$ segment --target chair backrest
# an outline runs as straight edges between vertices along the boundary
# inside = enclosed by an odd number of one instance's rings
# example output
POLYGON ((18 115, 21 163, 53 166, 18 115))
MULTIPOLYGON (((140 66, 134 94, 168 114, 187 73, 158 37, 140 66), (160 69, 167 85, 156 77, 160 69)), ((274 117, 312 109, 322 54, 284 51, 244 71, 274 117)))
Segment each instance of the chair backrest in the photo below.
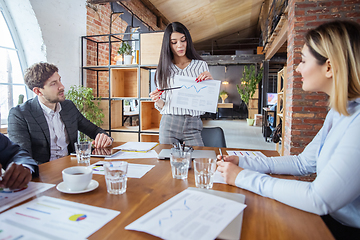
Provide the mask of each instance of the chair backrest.
POLYGON ((203 128, 201 135, 203 140, 204 146, 209 147, 221 147, 226 148, 226 143, 224 133, 222 128, 220 127, 214 127, 210 128, 203 128))

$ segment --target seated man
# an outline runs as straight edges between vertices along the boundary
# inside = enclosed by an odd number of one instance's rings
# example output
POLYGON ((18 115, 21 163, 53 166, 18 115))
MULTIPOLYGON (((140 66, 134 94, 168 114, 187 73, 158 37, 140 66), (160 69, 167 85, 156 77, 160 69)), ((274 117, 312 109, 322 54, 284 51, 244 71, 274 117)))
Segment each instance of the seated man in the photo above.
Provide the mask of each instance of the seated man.
POLYGON ((17 145, 11 142, 7 137, 0 133, 0 188, 6 188, 15 189, 22 188, 26 186, 33 176, 38 176, 38 167, 35 161, 31 158, 29 153, 22 149, 17 145), (1 168, 4 168, 5 172, 2 176, 1 172, 1 168))
POLYGON ((106 147, 112 144, 112 139, 106 134, 104 130, 87 120, 78 110, 72 101, 65 100, 64 87, 61 82, 61 78, 58 72, 58 68, 52 64, 40 62, 35 64, 26 70, 24 79, 26 84, 37 96, 29 100, 22 104, 12 108, 9 113, 8 122, 8 131, 10 140, 20 145, 20 147, 28 151, 31 155, 39 164, 60 158, 74 152, 74 143, 77 142, 78 130, 84 133, 94 140, 93 144, 96 148, 101 147, 106 147))

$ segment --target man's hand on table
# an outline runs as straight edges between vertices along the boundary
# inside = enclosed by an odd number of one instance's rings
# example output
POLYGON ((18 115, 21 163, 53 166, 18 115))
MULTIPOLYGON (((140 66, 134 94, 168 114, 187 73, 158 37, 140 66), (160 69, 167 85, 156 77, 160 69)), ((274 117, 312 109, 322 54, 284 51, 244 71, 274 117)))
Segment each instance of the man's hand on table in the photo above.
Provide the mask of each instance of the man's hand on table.
POLYGON ((93 144, 95 148, 104 148, 109 146, 112 145, 113 139, 108 136, 107 135, 103 133, 99 133, 99 135, 98 133, 95 139, 92 143, 93 144))
MULTIPOLYGON (((2 179, 0 182, 0 187, 14 189, 19 189, 24 187, 29 183, 32 178, 31 170, 28 168, 20 164, 20 165, 14 163, 9 167, 7 169, 2 177, 2 179)), ((0 163, 0 168, 1 170, 2 166, 0 163)))

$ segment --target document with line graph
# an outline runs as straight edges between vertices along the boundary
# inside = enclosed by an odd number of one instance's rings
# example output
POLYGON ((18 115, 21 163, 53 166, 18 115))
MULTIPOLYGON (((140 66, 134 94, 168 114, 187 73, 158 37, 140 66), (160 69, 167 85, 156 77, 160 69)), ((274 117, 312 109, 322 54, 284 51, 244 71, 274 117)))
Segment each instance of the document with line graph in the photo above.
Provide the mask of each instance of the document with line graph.
POLYGON ((199 191, 188 188, 144 215, 129 225, 124 228, 128 230, 135 230, 148 233, 164 239, 189 239, 187 240, 215 239, 237 215, 243 211, 246 205, 239 202, 207 193, 204 191, 199 191))
POLYGON ((207 80, 196 84, 195 77, 190 77, 175 75, 174 80, 174 85, 171 87, 181 87, 181 89, 173 90, 172 93, 172 99, 170 105, 172 107, 185 108, 193 110, 203 111, 207 112, 216 113, 221 81, 215 80, 207 80))

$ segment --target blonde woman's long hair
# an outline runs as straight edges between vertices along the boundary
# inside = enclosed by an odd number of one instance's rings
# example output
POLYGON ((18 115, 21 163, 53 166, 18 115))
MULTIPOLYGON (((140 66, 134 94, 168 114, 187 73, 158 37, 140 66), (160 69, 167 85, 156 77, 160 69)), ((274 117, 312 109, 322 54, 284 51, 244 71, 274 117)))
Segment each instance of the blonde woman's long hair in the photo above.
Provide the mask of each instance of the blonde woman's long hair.
POLYGON ((349 21, 342 21, 338 20, 320 25, 320 26, 308 32, 305 37, 305 43, 309 48, 312 55, 316 58, 319 65, 323 65, 329 58, 333 73, 333 86, 330 98, 330 107, 334 108, 338 113, 348 116, 347 105, 349 100, 353 100, 360 97, 360 25, 355 22, 349 21))

